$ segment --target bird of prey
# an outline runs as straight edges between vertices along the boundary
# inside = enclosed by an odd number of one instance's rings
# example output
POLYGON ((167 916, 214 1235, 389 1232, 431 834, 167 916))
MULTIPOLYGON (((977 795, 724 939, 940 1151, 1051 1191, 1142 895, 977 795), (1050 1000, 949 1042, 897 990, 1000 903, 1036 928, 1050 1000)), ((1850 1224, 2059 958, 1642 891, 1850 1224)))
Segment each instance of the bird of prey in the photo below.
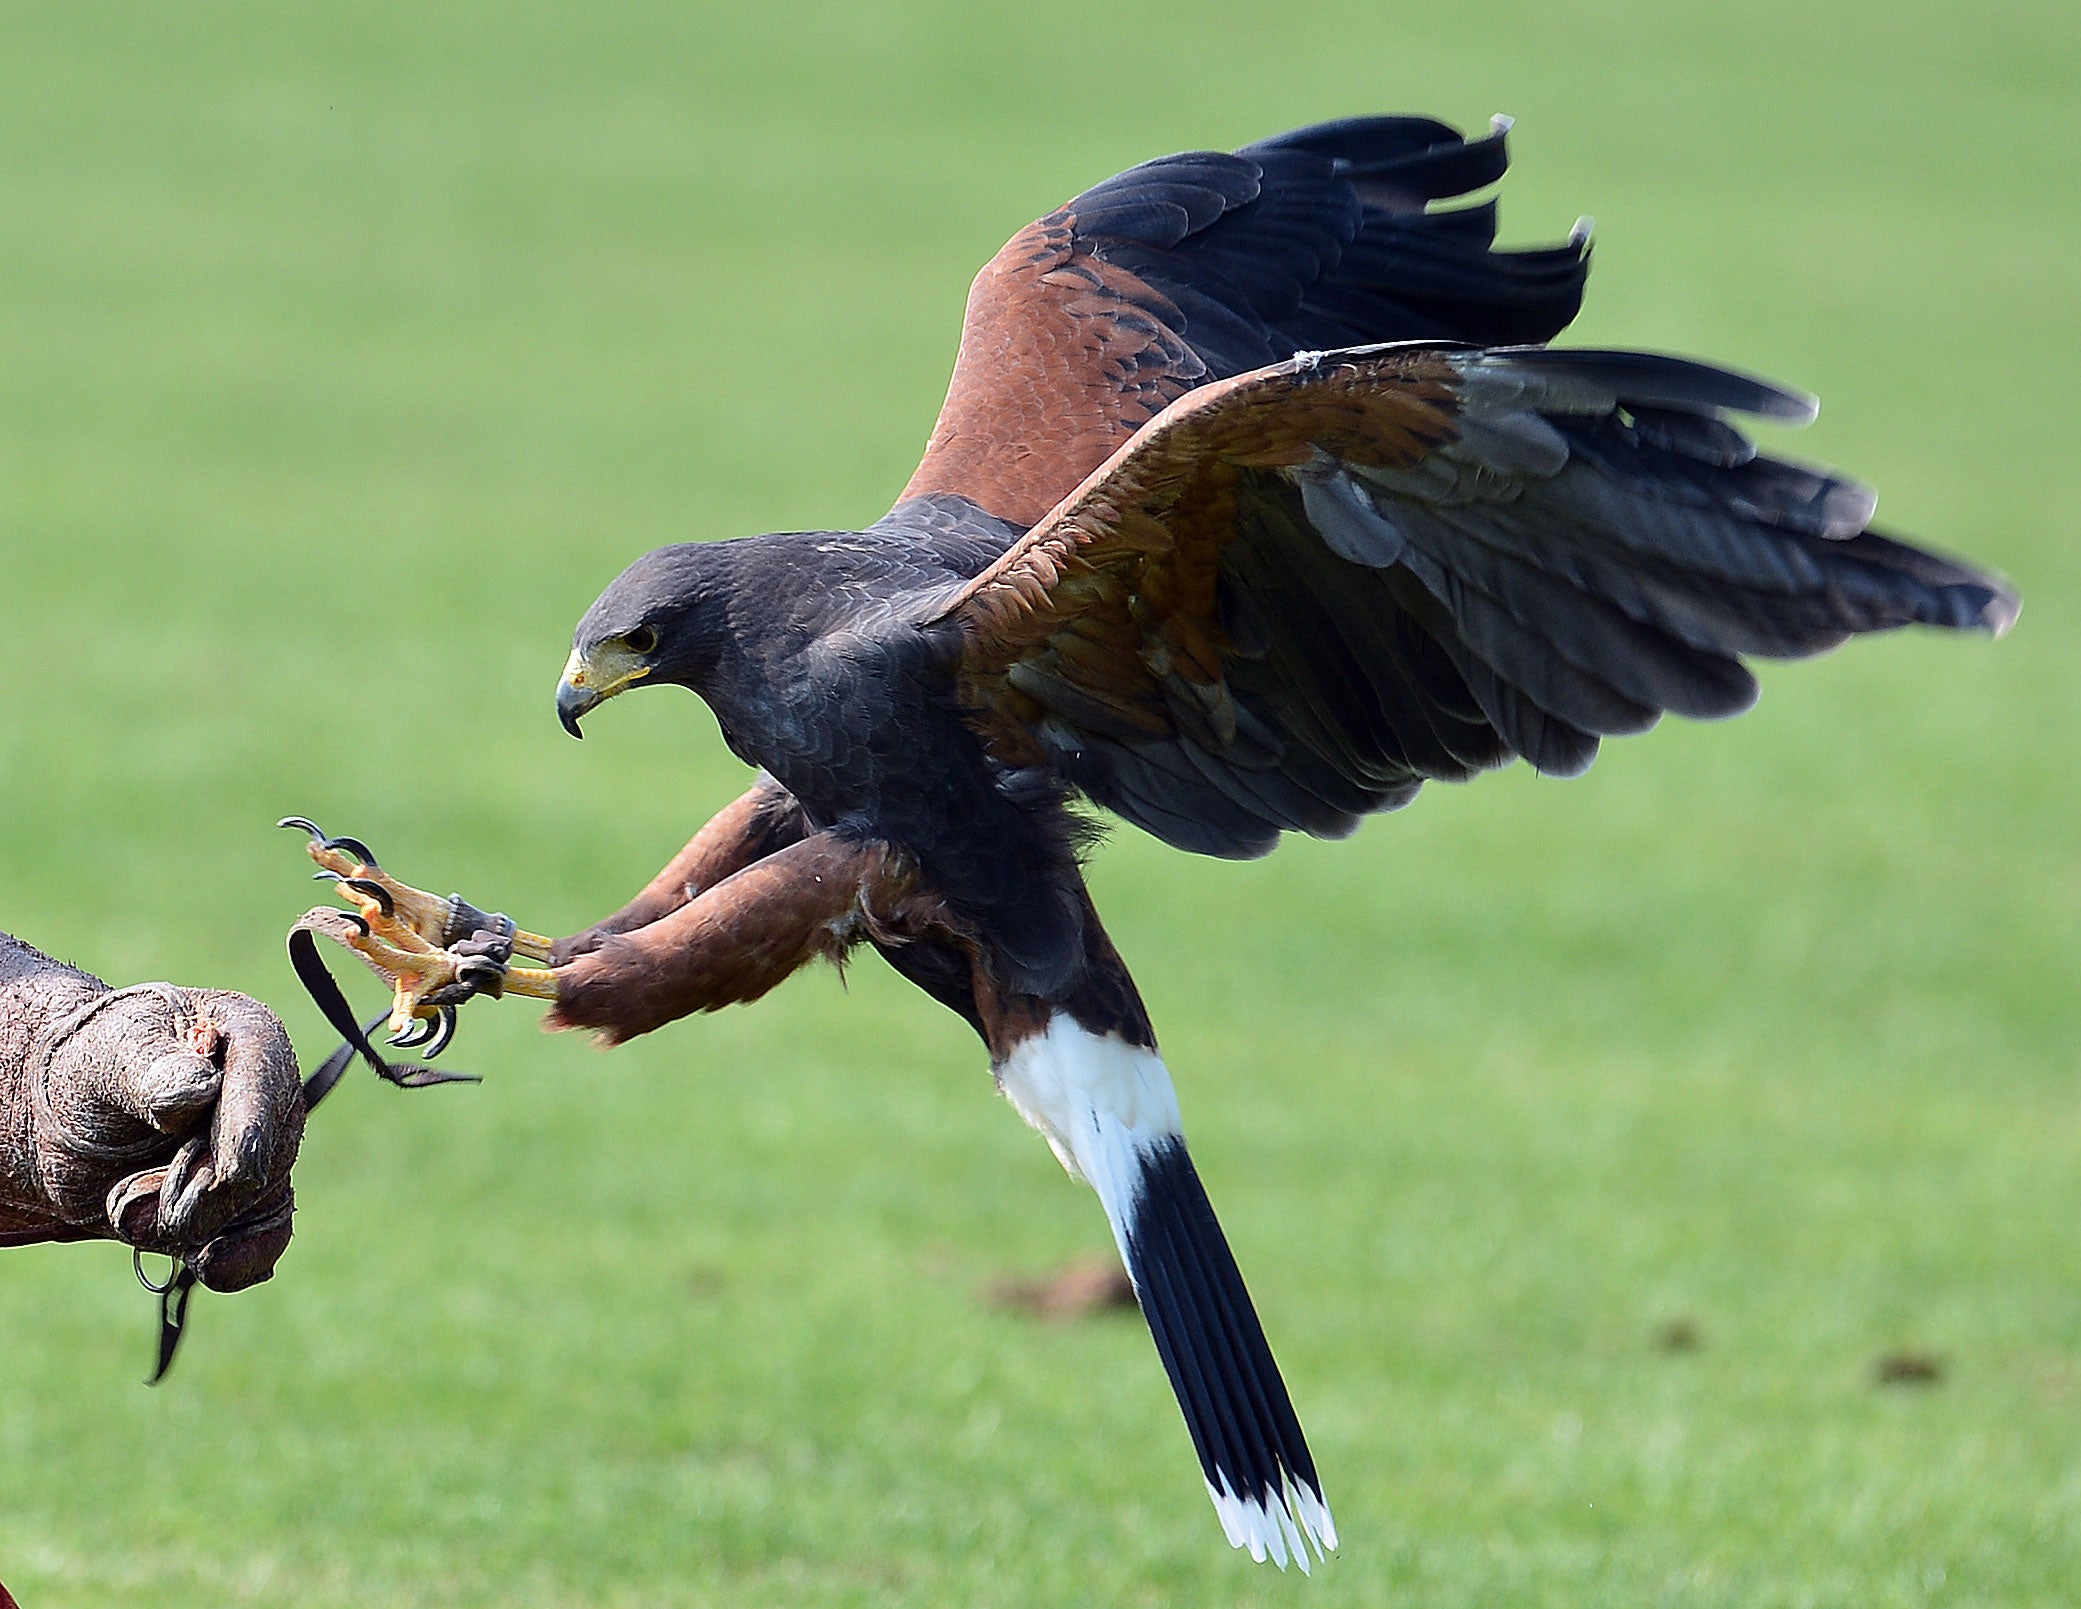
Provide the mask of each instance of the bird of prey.
POLYGON ((1757 696, 1746 658, 1796 658, 1906 623, 2003 631, 2018 605, 2001 579, 1869 530, 1874 497, 1853 480, 1759 454, 1734 421, 1806 422, 1813 400, 1748 375, 1668 355, 1546 346, 1576 314, 1589 261, 1585 228, 1545 249, 1498 250, 1494 202, 1449 204, 1503 177, 1506 120, 1473 139, 1426 117, 1366 117, 1306 127, 1240 149, 1162 157, 1104 181, 1018 232, 974 280, 952 384, 922 462, 890 512, 868 527, 669 545, 631 563, 582 615, 555 700, 564 726, 636 685, 693 689, 758 778, 625 907, 587 931, 555 941, 393 880, 358 841, 313 839, 312 853, 359 909, 320 918, 396 984, 393 1024, 407 1036, 473 988, 553 999, 552 1022, 620 1041, 688 1014, 758 997, 806 962, 864 943, 978 1031, 1003 1094, 1102 1203, 1231 1543, 1305 1569, 1337 1536, 1302 1429, 1183 1137, 1178 1100, 1143 1004, 1085 889, 1083 801, 1197 854, 1258 857, 1291 830, 1337 838, 1435 780, 1461 781, 1520 757, 1549 775, 1581 773, 1605 736, 1643 732, 1663 714, 1728 717, 1757 696))

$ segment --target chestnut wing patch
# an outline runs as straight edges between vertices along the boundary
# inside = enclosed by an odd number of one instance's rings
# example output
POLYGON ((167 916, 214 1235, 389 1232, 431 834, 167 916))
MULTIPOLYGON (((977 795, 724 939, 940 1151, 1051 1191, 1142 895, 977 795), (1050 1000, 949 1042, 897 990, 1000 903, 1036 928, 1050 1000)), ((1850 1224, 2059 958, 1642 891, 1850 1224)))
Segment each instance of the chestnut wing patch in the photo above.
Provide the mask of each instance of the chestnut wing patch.
POLYGON ((1074 215, 1067 207, 1021 230, 983 270, 971 288, 957 368, 926 453, 900 500, 938 492, 957 492, 997 517, 1023 527, 1035 525, 1075 481, 1207 373, 1204 365, 1175 329, 1183 322, 1176 307, 1131 273, 1077 247, 1074 215))

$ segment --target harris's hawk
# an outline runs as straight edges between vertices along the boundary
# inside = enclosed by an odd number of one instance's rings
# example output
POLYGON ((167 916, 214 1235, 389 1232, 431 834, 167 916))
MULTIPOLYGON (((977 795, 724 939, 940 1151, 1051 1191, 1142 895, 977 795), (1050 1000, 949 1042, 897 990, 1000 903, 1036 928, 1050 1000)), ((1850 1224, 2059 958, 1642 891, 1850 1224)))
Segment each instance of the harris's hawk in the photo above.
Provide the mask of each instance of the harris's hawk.
POLYGON ((582 616, 556 700, 565 727, 632 685, 681 685, 707 700, 731 749, 761 774, 627 906, 585 932, 555 941, 393 882, 352 839, 312 844, 361 909, 335 929, 396 983, 399 1028, 481 984, 555 1001, 551 1021, 620 1041, 687 1014, 758 997, 804 963, 863 942, 978 1030, 1003 1093, 1101 1199, 1231 1542, 1283 1563, 1335 1545, 1335 1532, 1299 1422, 1182 1136, 1177 1098, 1132 978, 1100 925, 1079 870, 1079 797, 1191 852, 1256 857, 1290 830, 1339 837, 1434 779, 1458 781, 1521 757, 1548 774, 1580 773, 1605 736, 1644 731, 1666 710, 1701 719, 1736 714, 1757 696, 1745 658, 1809 656, 1857 634, 1914 623, 2001 632, 2018 606, 2001 579, 1871 531, 1872 494, 1833 473, 1759 455, 1734 421, 1805 422, 1813 401, 1750 376, 1666 355, 1545 347, 1577 312, 1589 257, 1583 232, 1542 250, 1497 250, 1495 203, 1441 206, 1502 178, 1505 124, 1473 140, 1429 118, 1373 117, 1314 126, 1229 152, 1167 156, 1105 181, 1018 233, 975 279, 951 389, 923 460, 894 508, 864 531, 792 533, 660 548, 631 564, 582 616))

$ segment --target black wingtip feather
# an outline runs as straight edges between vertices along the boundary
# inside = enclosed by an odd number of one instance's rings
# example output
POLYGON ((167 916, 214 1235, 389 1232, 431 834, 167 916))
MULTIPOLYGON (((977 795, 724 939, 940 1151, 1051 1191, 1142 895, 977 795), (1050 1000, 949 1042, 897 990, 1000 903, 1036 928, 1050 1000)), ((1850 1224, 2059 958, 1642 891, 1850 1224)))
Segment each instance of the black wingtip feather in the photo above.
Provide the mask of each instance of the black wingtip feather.
POLYGON ((1815 396, 1748 373, 1671 354, 1630 350, 1530 347, 1491 348, 1464 359, 1472 379, 1484 371, 1500 374, 1520 383, 1545 383, 1536 403, 1544 412, 1569 412, 1571 400, 1584 412, 1603 415, 1616 404, 1693 411, 1725 410, 1795 426, 1809 425, 1818 415, 1819 403, 1815 396))
POLYGON ((1183 320, 1174 327, 1214 377, 1242 373, 1303 349, 1346 347, 1370 341, 1446 338, 1493 346, 1552 339, 1578 311, 1589 261, 1585 239, 1528 251, 1496 250, 1493 203, 1436 211, 1436 204, 1483 189, 1502 179, 1509 160, 1503 124, 1469 140, 1449 125, 1423 117, 1358 117, 1291 131, 1226 154, 1194 151, 1145 163, 1089 189, 1069 204, 1081 240, 1167 298, 1183 320))
POLYGON ((1241 154, 1256 155, 1277 151, 1306 150, 1332 159, 1339 176, 1354 180, 1363 196, 1370 189, 1386 190, 1401 208, 1420 210, 1423 202, 1466 193, 1501 180, 1507 166, 1507 121, 1501 119, 1484 134, 1468 141, 1456 127, 1430 118, 1392 115, 1340 119, 1290 131, 1244 148, 1241 154))
POLYGON ((1933 550, 1917 547, 1873 530, 1865 530, 1845 548, 1903 592, 1906 621, 1955 630, 1980 630, 1998 639, 2014 625, 2021 611, 2020 593, 2006 577, 1933 550))

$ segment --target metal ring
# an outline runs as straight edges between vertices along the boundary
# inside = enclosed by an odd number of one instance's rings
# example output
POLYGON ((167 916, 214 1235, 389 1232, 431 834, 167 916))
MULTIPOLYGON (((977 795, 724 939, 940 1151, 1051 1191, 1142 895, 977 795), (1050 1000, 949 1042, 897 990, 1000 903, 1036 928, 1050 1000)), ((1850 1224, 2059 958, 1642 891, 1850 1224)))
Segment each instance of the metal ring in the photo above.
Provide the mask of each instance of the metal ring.
POLYGON ((169 1253, 169 1270, 164 1283, 156 1283, 146 1274, 142 1260, 145 1254, 143 1248, 133 1247, 133 1269, 140 1284, 148 1291, 162 1298, 172 1289, 179 1277, 183 1264, 179 1257, 169 1253))

